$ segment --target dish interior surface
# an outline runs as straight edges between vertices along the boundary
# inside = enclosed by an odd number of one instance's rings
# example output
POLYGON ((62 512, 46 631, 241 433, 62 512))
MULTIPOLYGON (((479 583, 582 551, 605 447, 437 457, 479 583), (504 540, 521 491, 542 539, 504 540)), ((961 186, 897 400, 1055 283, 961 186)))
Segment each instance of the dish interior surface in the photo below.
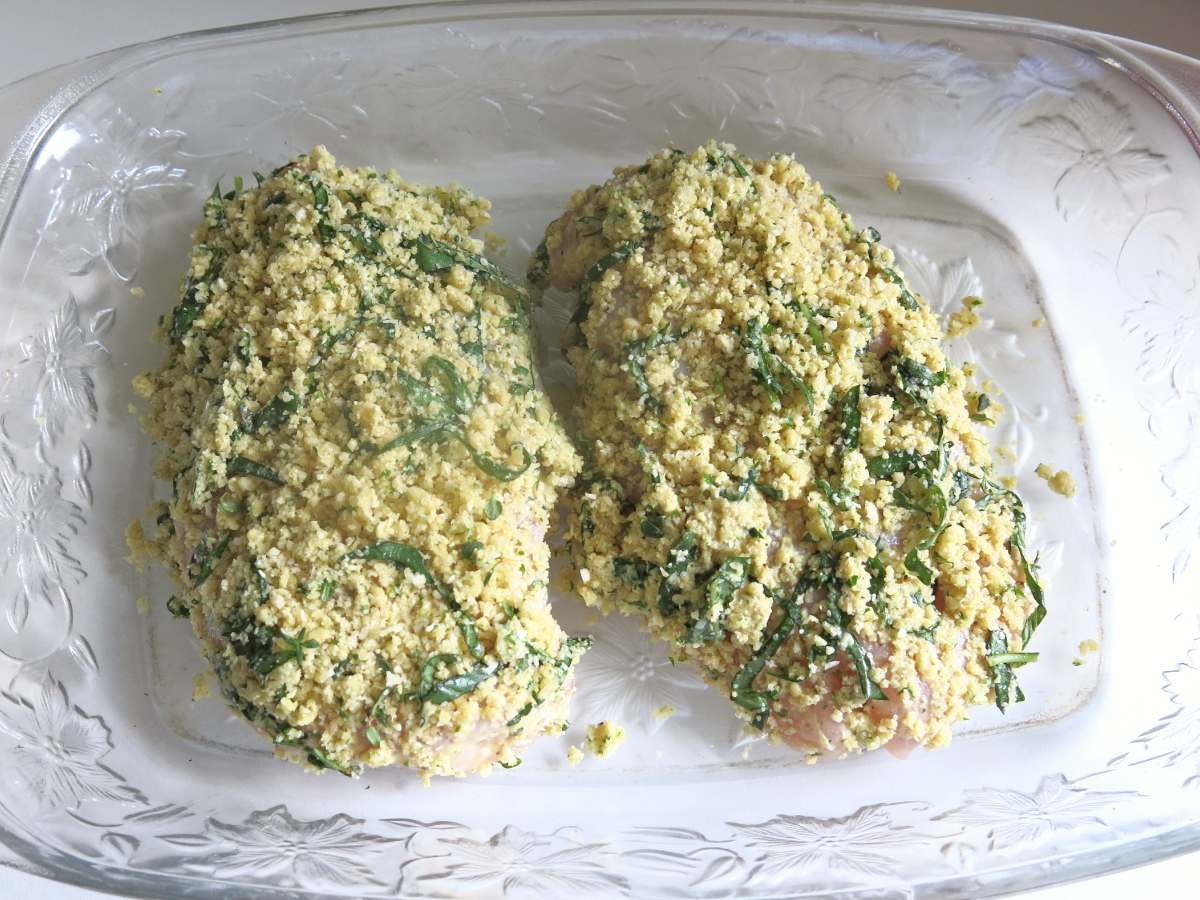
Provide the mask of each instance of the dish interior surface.
MULTIPOLYGON (((173 39, 88 62, 7 169, 0 265, 8 296, 0 326, 0 541, 5 545, 0 629, 0 850, 60 879, 133 892, 239 892, 271 886, 330 893, 419 896, 689 895, 767 897, 916 886, 926 892, 1029 886, 1146 859, 1197 842, 1195 790, 1200 777, 1200 616, 1196 611, 1200 485, 1186 452, 1200 419, 1200 368, 1187 354, 1200 326, 1200 160, 1177 120, 1120 68, 1101 62, 1087 41, 889 13, 754 6, 735 12, 502 5, 394 11, 173 39), (569 631, 597 638, 581 665, 571 729, 537 743, 518 769, 426 789, 402 770, 316 778, 274 761, 257 736, 224 707, 187 625, 167 613, 168 579, 129 567, 123 530, 163 488, 151 479, 152 452, 131 411, 133 375, 157 363, 163 348, 148 338, 155 318, 170 309, 204 196, 321 143, 346 164, 394 168, 414 183, 460 181, 492 201, 501 266, 518 276, 545 228, 573 192, 667 144, 690 149, 711 137, 733 142, 747 156, 792 152, 856 220, 879 229, 913 288, 943 315, 980 295, 983 324, 947 344, 952 360, 972 363, 1006 414, 988 433, 1031 512, 1029 547, 1039 553, 1050 613, 1033 642, 1042 659, 1020 672, 1026 703, 976 710, 946 750, 805 764, 796 753, 750 738, 726 701, 620 616, 601 618, 570 597, 555 596, 556 613, 569 631), (569 767, 565 749, 604 718, 623 723, 631 737, 614 758, 569 767), (1075 476, 1077 495, 1060 498, 1033 471, 1042 461, 1075 476)), ((557 347, 563 297, 537 314, 542 379, 568 409, 572 382, 557 347)))

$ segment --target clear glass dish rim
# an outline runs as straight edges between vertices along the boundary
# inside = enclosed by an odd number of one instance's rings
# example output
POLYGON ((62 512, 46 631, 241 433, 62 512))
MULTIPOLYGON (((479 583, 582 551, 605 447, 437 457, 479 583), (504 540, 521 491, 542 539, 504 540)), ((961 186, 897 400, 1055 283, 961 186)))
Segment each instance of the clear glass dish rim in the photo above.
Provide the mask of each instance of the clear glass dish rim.
MULTIPOLYGON (((786 16, 801 21, 837 20, 841 22, 922 26, 943 26, 1048 41, 1081 53, 1130 79, 1170 116, 1200 158, 1200 60, 1127 38, 1029 18, 894 4, 823 0, 697 0, 422 0, 379 7, 281 18, 193 31, 126 45, 37 72, 0 87, 0 132, 14 135, 0 158, 0 241, 4 240, 32 161, 50 130, 80 101, 123 72, 181 51, 233 43, 382 27, 539 17, 598 17, 631 14, 697 17, 718 14, 729 17, 786 16)), ((914 896, 955 896, 966 889, 979 898, 1041 888, 1134 868, 1200 850, 1200 824, 1192 823, 1164 832, 1148 834, 1124 844, 1079 852, 1050 871, 1021 864, 983 877, 964 875, 909 887, 914 896)), ((17 858, 0 855, 1 866, 67 884, 121 896, 160 897, 159 888, 171 883, 174 896, 214 896, 208 880, 162 873, 162 880, 149 881, 126 870, 41 847, 0 827, 0 844, 17 858)), ((294 895, 291 890, 238 885, 234 896, 252 898, 294 895)))

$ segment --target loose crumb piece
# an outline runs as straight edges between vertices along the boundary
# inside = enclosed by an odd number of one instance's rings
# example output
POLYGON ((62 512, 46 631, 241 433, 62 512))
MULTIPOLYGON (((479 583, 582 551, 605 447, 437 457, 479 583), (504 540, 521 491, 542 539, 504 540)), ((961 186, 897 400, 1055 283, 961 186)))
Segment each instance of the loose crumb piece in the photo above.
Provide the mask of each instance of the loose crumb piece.
POLYGON ((1085 664, 1083 659, 1075 658, 1072 661, 1072 665, 1075 667, 1081 667, 1085 664))
POLYGON ((982 320, 976 309, 983 304, 983 300, 976 296, 967 296, 962 299, 962 308, 949 317, 947 331, 948 336, 955 337, 966 333, 981 324, 982 320))
POLYGON ((568 764, 572 766, 578 765, 584 758, 585 754, 580 746, 573 745, 568 748, 566 756, 568 764))
POLYGON ((664 720, 672 716, 676 711, 674 707, 670 705, 664 705, 659 707, 655 711, 655 718, 659 720, 664 720))
POLYGON ((1080 413, 1079 414, 1075 414, 1074 419, 1077 424, 1083 424, 1086 418, 1084 414, 1080 413))
POLYGON ((193 682, 193 687, 192 700, 195 701, 206 698, 211 695, 210 686, 208 680, 208 671, 195 675, 193 682))
POLYGON ((1045 322, 1044 318, 1040 317, 1032 320, 1031 324, 1033 328, 1040 328, 1044 326, 1045 322))
POLYGON ((139 286, 135 286, 130 288, 130 294, 135 297, 140 298, 145 297, 145 291, 143 287, 139 286))
POLYGON ((1035 468, 1035 473, 1046 482, 1053 491, 1065 497, 1073 497, 1076 492, 1076 484, 1070 473, 1064 470, 1054 471, 1052 467, 1045 463, 1041 463, 1035 468))
POLYGON ((164 92, 163 88, 159 87, 155 87, 151 90, 154 94, 159 95, 163 94, 164 92))
POLYGON ((885 172, 885 179, 887 186, 892 192, 899 193, 901 189, 901 180, 894 171, 889 170, 885 172))
POLYGON ((1017 458, 1015 452, 1012 448, 1002 445, 998 445, 995 449, 996 455, 1005 462, 1011 463, 1015 463, 1017 458))
POLYGON ((1100 649, 1099 643, 1094 639, 1087 639, 1080 642, 1078 646, 1078 651, 1082 657, 1092 653, 1097 653, 1100 649))
POLYGON ((135 598, 135 603, 138 613, 143 616, 148 615, 150 608, 148 599, 145 595, 140 595, 135 598))
POLYGON ((1000 481, 1002 485, 1010 490, 1015 490, 1017 485, 1017 480, 1013 475, 1001 476, 1000 481))
POLYGON ((599 758, 605 758, 613 754, 627 736, 623 727, 616 723, 606 720, 587 727, 587 745, 591 752, 599 758))

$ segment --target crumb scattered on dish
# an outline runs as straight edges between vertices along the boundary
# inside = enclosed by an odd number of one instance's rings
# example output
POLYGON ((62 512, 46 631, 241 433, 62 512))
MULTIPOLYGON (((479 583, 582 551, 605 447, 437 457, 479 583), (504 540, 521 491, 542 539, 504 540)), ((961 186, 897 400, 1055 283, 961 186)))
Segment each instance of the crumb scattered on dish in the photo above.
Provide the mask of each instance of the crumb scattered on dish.
POLYGON ((192 700, 195 701, 206 698, 211 695, 211 690, 208 678, 208 672, 204 672, 196 675, 193 680, 193 685, 192 700))
POLYGON ((983 303, 982 299, 974 296, 963 297, 961 308, 949 316, 947 327, 947 336, 952 337, 962 336, 982 323, 982 319, 977 310, 983 303))
POLYGON ((585 754, 581 746, 573 745, 568 747, 566 754, 567 763, 571 766, 576 766, 585 759, 585 754))
POLYGON ((894 171, 889 170, 885 172, 885 179, 888 189, 897 194, 901 189, 901 180, 894 171))
POLYGON ((1076 484, 1072 475, 1064 469, 1056 471, 1048 464, 1040 462, 1035 469, 1035 474, 1042 478, 1054 492, 1066 497, 1073 497, 1076 492, 1076 484))
POLYGON ((662 705, 656 709, 654 714, 656 719, 660 721, 669 718, 674 715, 676 711, 675 707, 668 705, 662 705))
POLYGON ((626 733, 624 727, 614 722, 606 720, 587 726, 587 745, 590 751, 598 758, 606 758, 612 755, 626 739, 626 733))

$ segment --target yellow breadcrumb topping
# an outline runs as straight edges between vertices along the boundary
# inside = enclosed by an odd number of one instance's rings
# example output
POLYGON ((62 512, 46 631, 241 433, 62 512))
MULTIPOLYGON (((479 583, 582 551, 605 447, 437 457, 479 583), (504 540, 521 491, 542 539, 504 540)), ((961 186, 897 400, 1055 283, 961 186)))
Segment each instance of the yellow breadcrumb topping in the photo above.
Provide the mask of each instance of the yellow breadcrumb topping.
POLYGON ((581 746, 573 745, 568 747, 566 754, 566 758, 569 765, 573 767, 577 765, 584 760, 585 754, 581 746))
POLYGON ((626 732, 622 725, 607 720, 587 726, 587 745, 590 751, 598 758, 605 758, 613 754, 626 739, 626 732))
POLYGON ((1024 647, 1044 612, 1041 589, 1024 554, 1024 507, 992 477, 987 445, 972 427, 966 375, 946 359, 938 319, 908 287, 875 228, 858 228, 793 158, 780 155, 756 162, 729 146, 711 143, 691 153, 665 149, 641 165, 617 169, 609 182, 577 192, 532 259, 530 283, 578 293, 579 308, 564 340, 579 381, 581 433, 588 466, 574 490, 567 530, 573 588, 589 605, 641 616, 649 632, 671 643, 674 659, 690 662, 756 726, 813 755, 944 744, 971 707, 991 700, 1003 708, 1021 698, 1012 668, 1033 659, 1024 647))
POLYGON ((488 203, 459 187, 422 187, 391 172, 343 168, 321 147, 277 169, 256 187, 215 194, 205 205, 176 308, 160 325, 168 354, 159 369, 137 376, 134 387, 147 404, 142 424, 162 449, 155 473, 173 489, 148 535, 137 522, 128 531, 134 554, 156 555, 181 584, 168 608, 190 619, 227 699, 291 758, 350 774, 361 766, 408 765, 425 774, 462 774, 515 763, 520 750, 539 734, 561 731, 575 663, 587 640, 568 638, 551 617, 547 591, 549 551, 544 538, 557 491, 569 483, 580 464, 532 371, 527 298, 485 258, 469 233, 487 221, 488 203))
POLYGON ((1041 463, 1035 468, 1035 474, 1044 480, 1054 492, 1068 498, 1074 496, 1076 492, 1076 484, 1072 475, 1065 470, 1055 471, 1049 464, 1041 463))
POLYGON ((195 701, 206 698, 211 695, 211 689, 208 680, 208 673, 204 672, 196 675, 193 680, 193 685, 192 700, 195 701))
POLYGON ((895 193, 901 192, 901 180, 897 174, 893 171, 889 170, 885 172, 885 181, 889 190, 895 193))
POLYGON ((947 327, 947 336, 952 337, 962 336, 982 323, 982 319, 977 310, 983 303, 982 299, 974 296, 963 297, 961 308, 949 316, 947 327))

